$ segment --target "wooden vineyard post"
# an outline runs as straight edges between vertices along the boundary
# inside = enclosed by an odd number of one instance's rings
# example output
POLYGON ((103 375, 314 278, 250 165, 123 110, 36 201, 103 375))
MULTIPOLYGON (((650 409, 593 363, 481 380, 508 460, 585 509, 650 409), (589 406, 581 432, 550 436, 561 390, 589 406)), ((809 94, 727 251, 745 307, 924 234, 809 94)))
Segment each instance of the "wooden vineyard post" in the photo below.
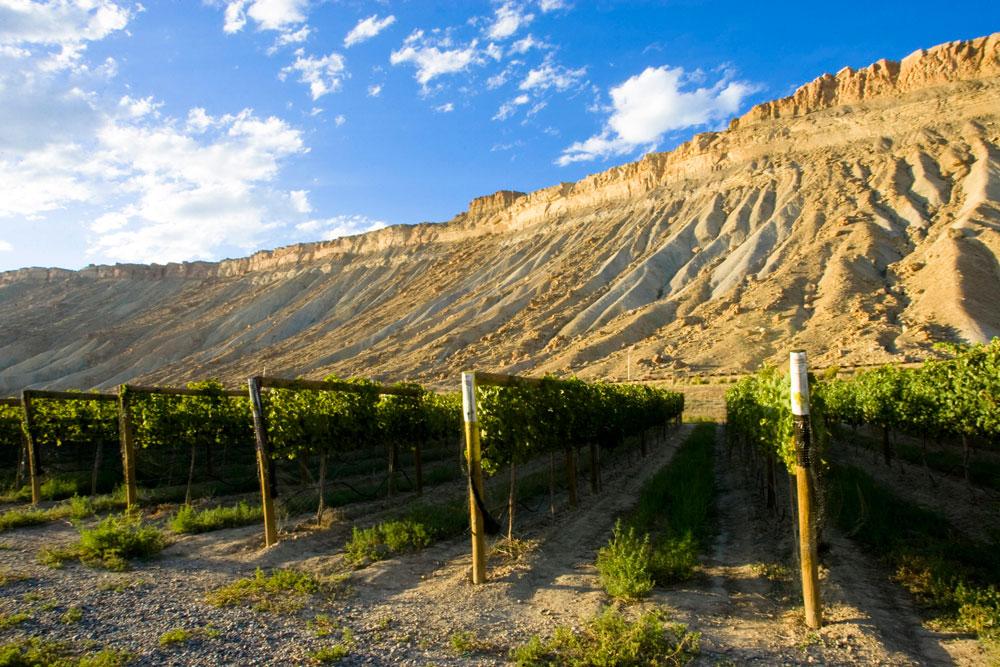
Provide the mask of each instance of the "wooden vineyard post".
POLYGON ((125 479, 126 505, 127 510, 131 510, 138 505, 138 498, 136 476, 136 467, 134 445, 134 431, 131 414, 131 397, 127 385, 121 384, 118 389, 119 434, 124 475, 125 479))
POLYGON ((474 372, 462 372, 463 417, 466 445, 466 456, 469 473, 469 489, 470 525, 472 544, 472 584, 486 583, 486 553, 484 519, 475 496, 482 497, 483 487, 480 452, 480 435, 476 411, 476 380, 474 372))
POLYGON ((277 527, 271 479, 270 450, 261 396, 261 378, 256 376, 248 379, 248 386, 251 403, 256 444, 257 461, 261 492, 261 500, 264 519, 265 545, 269 547, 277 543, 277 527))
POLYGON ((34 435, 34 408, 29 394, 26 390, 21 393, 22 417, 22 430, 27 453, 32 500, 32 504, 37 504, 41 501, 40 492, 40 469, 38 458, 37 445, 34 435))
POLYGON ((802 584, 806 623, 811 629, 819 629, 822 623, 822 612, 819 591, 817 551, 813 526, 812 504, 813 496, 810 473, 811 466, 808 369, 805 351, 794 351, 790 353, 791 407, 793 417, 798 507, 799 545, 802 584))
POLYGON ((572 446, 568 446, 564 450, 569 503, 572 507, 576 507, 578 503, 577 498, 577 475, 575 455, 575 450, 572 446))

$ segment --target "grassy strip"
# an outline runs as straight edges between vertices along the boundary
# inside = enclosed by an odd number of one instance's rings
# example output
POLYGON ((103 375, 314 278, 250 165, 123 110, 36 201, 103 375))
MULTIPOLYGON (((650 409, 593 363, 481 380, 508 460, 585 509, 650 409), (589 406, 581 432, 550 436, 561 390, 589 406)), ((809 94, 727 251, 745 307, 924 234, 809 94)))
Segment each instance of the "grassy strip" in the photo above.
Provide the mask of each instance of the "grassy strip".
POLYGON ((1000 642, 1000 592, 995 585, 1000 579, 1000 561, 996 557, 998 545, 986 545, 974 542, 956 532, 943 517, 901 499, 862 470, 851 466, 834 466, 829 476, 830 514, 839 527, 883 559, 894 570, 894 579, 912 593, 919 602, 935 614, 935 621, 945 627, 977 633, 979 637, 993 643, 1000 642))
POLYGON ((207 594, 205 598, 207 603, 218 607, 249 606, 258 611, 282 613, 289 613, 299 610, 310 597, 321 593, 332 598, 343 592, 345 577, 337 577, 321 579, 309 573, 293 569, 275 569, 266 574, 259 567, 252 576, 236 580, 207 594))
POLYGON ((623 667, 655 665, 670 666, 688 664, 699 652, 700 634, 688 631, 684 625, 667 623, 661 611, 646 612, 632 622, 612 608, 607 608, 579 631, 565 625, 558 627, 550 640, 544 641, 535 635, 524 645, 511 651, 511 661, 519 667, 543 667, 569 665, 613 665, 623 667))
POLYGON ((170 529, 177 533, 200 533, 257 523, 263 520, 262 508, 258 505, 252 506, 242 501, 235 506, 225 507, 225 506, 199 510, 187 505, 181 507, 168 523, 170 529))
POLYGON ((10 510, 6 512, 0 513, 0 533, 18 528, 48 523, 52 521, 69 518, 75 520, 87 518, 97 513, 102 513, 125 507, 125 501, 123 493, 116 492, 115 494, 92 497, 73 496, 67 501, 46 509, 31 508, 10 510))
MULTIPOLYGON (((360 568, 374 562, 391 558, 398 554, 415 551, 426 547, 437 541, 456 537, 468 530, 468 507, 466 499, 462 498, 442 505, 417 505, 394 518, 364 529, 354 527, 351 539, 345 544, 345 560, 354 567, 360 568)), ((549 471, 542 470, 525 476, 518 480, 518 501, 524 503, 549 494, 549 471)), ((454 468, 441 468, 450 478, 458 475, 454 468)), ((584 461, 580 468, 581 473, 589 468, 584 461)), ((618 456, 627 451, 627 447, 620 447, 618 456)))
MULTIPOLYGON (((927 467, 938 473, 955 478, 964 477, 963 455, 960 451, 928 447, 926 454, 927 467)), ((974 485, 1000 490, 1000 464, 984 457, 972 456, 969 466, 969 479, 974 485)), ((921 467, 925 464, 921 446, 912 442, 896 440, 894 446, 897 457, 910 464, 921 467)), ((881 440, 863 433, 852 433, 849 429, 841 427, 839 434, 840 439, 857 443, 867 450, 881 452, 881 440)))
POLYGON ((60 567, 68 560, 78 559, 86 565, 118 571, 122 571, 128 568, 128 558, 149 558, 161 551, 167 544, 166 538, 158 528, 144 523, 139 516, 125 514, 118 516, 109 516, 90 529, 80 528, 80 539, 76 544, 66 548, 43 548, 39 555, 41 562, 52 567, 60 567))
POLYGON ((38 638, 28 638, 0 644, 0 666, 5 667, 120 667, 130 662, 130 656, 126 653, 108 649, 86 654, 65 643, 51 641, 38 638))
POLYGON ((715 499, 714 451, 715 425, 709 422, 697 425, 670 462, 643 485, 636 506, 624 519, 616 524, 612 540, 598 552, 597 565, 603 587, 611 596, 624 599, 635 599, 645 596, 656 584, 663 585, 688 578, 695 572, 699 552, 708 546, 714 533, 713 511, 715 499))
POLYGON ((369 563, 387 559, 398 554, 421 549, 438 540, 451 538, 462 534, 468 527, 468 505, 464 502, 457 501, 441 505, 416 505, 397 518, 381 522, 371 527, 362 529, 354 527, 351 538, 345 546, 345 560, 355 567, 363 567, 369 563))

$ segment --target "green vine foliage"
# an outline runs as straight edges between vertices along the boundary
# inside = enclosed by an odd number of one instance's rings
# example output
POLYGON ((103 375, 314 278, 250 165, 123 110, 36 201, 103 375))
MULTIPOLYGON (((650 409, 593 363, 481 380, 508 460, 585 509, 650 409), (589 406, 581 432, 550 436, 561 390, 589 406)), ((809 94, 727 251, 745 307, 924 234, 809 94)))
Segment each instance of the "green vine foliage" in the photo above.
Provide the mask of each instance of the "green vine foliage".
POLYGON ((17 406, 0 405, 0 490, 10 487, 14 481, 17 467, 20 461, 22 449, 21 432, 21 408, 17 406))
POLYGON ((925 362, 921 367, 908 369, 886 366, 862 373, 848 380, 835 380, 824 386, 831 419, 856 425, 863 424, 901 430, 909 433, 939 437, 945 435, 971 435, 995 443, 1000 439, 1000 338, 991 342, 951 348, 954 356, 945 360, 925 362))
MULTIPOLYGON (((790 405, 790 380, 775 367, 766 366, 755 374, 742 378, 726 392, 727 434, 731 441, 740 438, 764 455, 773 455, 783 462, 789 471, 794 471, 796 461, 793 434, 793 418, 790 405)), ((822 387, 810 378, 810 417, 813 451, 820 456, 827 441, 825 423, 827 397, 822 387)))
POLYGON ((684 395, 644 385, 621 385, 605 383, 586 383, 576 378, 563 380, 548 376, 539 383, 517 383, 507 386, 482 386, 477 389, 478 416, 482 435, 483 469, 490 473, 511 462, 522 463, 540 454, 594 442, 606 447, 615 447, 628 438, 679 418, 684 408, 684 395))
POLYGON ((72 400, 34 398, 31 403, 34 409, 34 423, 32 434, 34 439, 40 476, 43 478, 42 491, 43 498, 52 499, 68 497, 74 494, 89 495, 93 492, 110 492, 121 481, 121 462, 119 457, 117 407, 114 401, 72 400))

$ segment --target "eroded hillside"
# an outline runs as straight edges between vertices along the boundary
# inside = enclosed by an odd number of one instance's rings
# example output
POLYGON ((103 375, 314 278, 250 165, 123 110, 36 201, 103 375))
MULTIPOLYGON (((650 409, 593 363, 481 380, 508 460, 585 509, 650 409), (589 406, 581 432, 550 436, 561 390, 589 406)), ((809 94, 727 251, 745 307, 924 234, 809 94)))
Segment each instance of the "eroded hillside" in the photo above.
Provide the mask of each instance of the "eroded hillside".
POLYGON ((94 267, 78 272, 34 268, 0 275, 0 394, 31 386, 72 387, 107 386, 131 379, 171 383, 214 375, 235 382, 254 372, 318 377, 330 372, 441 383, 463 369, 574 372, 586 377, 624 376, 629 346, 635 375, 655 378, 689 370, 742 370, 782 357, 791 345, 805 347, 821 365, 924 357, 934 340, 988 340, 1000 331, 1000 34, 916 52, 899 63, 880 61, 863 70, 824 75, 787 98, 757 106, 723 132, 702 134, 678 148, 583 179, 525 195, 505 191, 473 201, 468 211, 441 225, 400 226, 337 241, 292 246, 238 260, 175 265, 94 267))

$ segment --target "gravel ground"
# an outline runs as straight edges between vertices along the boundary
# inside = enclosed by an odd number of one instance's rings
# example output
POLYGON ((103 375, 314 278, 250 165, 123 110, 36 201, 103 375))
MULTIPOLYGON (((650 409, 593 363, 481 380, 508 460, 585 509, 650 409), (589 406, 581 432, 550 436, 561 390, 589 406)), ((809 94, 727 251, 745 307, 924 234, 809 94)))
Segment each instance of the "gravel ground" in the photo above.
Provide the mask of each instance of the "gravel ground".
MULTIPOLYGON (((0 642, 31 636, 129 651, 137 665, 309 665, 311 652, 340 642, 345 627, 353 634, 343 665, 504 665, 509 650, 535 634, 548 635, 559 625, 578 627, 609 601, 599 586, 594 560, 597 549, 608 539, 616 515, 631 507, 643 482, 668 462, 691 427, 684 425, 654 444, 646 459, 634 452, 605 460, 604 490, 595 495, 581 476, 579 508, 570 508, 564 494, 556 496, 557 515, 549 516, 547 497, 518 512, 518 534, 528 546, 518 558, 491 557, 488 583, 474 588, 469 582, 468 536, 353 571, 334 595, 312 595, 293 613, 262 612, 246 607, 217 608, 206 603, 204 594, 260 568, 295 567, 325 577, 345 571, 341 552, 352 525, 368 525, 398 507, 402 499, 353 505, 332 513, 329 527, 309 527, 302 516, 275 547, 262 549, 259 525, 179 538, 158 557, 123 573, 110 573, 71 563, 56 571, 36 562, 39 548, 70 544, 78 534, 66 521, 0 534, 0 571, 29 577, 0 587, 0 613, 27 612, 31 619, 0 632, 0 642), (196 631, 193 640, 162 647, 159 636, 177 627, 196 631), (473 650, 460 654, 450 644, 457 632, 471 632, 473 650), (322 638, 309 623, 319 615, 327 615, 337 627, 322 638), (80 621, 64 624, 62 616, 73 606, 81 611, 80 621)), ((697 579, 657 592, 637 608, 657 606, 702 634, 703 652, 698 664, 977 664, 982 658, 974 641, 949 642, 924 630, 908 602, 867 557, 836 536, 823 574, 829 626, 812 634, 800 622, 793 578, 763 571, 761 563, 782 563, 791 551, 735 462, 727 460, 720 440, 716 473, 720 486, 718 539, 697 579)), ((462 480, 430 491, 426 500, 436 502, 464 493, 462 480)), ((533 465, 544 471, 547 460, 533 465)))

